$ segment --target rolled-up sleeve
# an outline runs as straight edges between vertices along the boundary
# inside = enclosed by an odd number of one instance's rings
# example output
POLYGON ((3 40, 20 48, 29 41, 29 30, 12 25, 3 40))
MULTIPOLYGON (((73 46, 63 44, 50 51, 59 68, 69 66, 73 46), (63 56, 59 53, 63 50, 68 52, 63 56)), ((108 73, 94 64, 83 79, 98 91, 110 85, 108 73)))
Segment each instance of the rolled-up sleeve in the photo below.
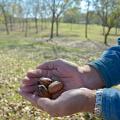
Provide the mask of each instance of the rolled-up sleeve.
POLYGON ((106 88, 103 90, 102 101, 102 115, 104 119, 105 120, 120 120, 120 90, 115 89, 111 88, 106 88))
POLYGON ((96 69, 99 73, 103 80, 105 84, 105 87, 109 88, 110 87, 117 84, 120 84, 120 45, 116 46, 115 46, 108 49, 104 52, 100 58, 95 61, 89 63, 89 65, 90 65, 96 69))

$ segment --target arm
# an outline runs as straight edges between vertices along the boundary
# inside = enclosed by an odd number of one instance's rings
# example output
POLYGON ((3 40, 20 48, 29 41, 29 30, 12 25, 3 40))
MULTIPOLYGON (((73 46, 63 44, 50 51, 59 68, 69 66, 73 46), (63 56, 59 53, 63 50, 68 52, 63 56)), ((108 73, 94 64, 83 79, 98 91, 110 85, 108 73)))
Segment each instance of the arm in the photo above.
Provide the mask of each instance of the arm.
POLYGON ((113 47, 105 51, 101 57, 102 58, 100 58, 97 60, 93 62, 89 63, 89 65, 98 71, 98 72, 106 87, 110 87, 114 85, 116 85, 120 83, 120 46, 115 46, 117 47, 113 47))
MULTIPOLYGON (((87 65, 79 69, 73 66, 69 66, 69 64, 60 60, 59 61, 55 61, 42 65, 42 68, 40 65, 40 70, 28 73, 29 80, 27 80, 30 84, 35 80, 30 80, 30 77, 35 78, 33 77, 39 76, 39 77, 47 72, 48 71, 50 76, 51 74, 51 69, 53 69, 54 70, 54 67, 60 68, 55 70, 59 70, 59 71, 53 71, 55 75, 56 74, 62 76, 61 78, 65 78, 61 79, 66 83, 67 86, 67 82, 70 88, 67 89, 71 89, 76 88, 81 86, 86 87, 93 89, 104 87, 104 85, 108 86, 107 84, 116 78, 115 73, 116 75, 116 69, 119 73, 119 51, 120 47, 113 47, 105 52, 102 57, 98 60, 87 65), (114 62, 113 66, 110 65, 114 62), (104 75, 103 72, 107 72, 104 75), (80 77, 82 79, 77 79, 80 77), (110 77, 112 78, 110 80, 109 76, 110 77), (70 79, 66 79, 67 77, 70 79), (112 71, 111 68, 111 66, 112 67, 112 71), (65 70, 65 72, 62 71, 65 70), (73 75, 72 76, 72 77, 69 76, 73 75)), ((78 92, 73 90, 68 92, 64 92, 58 99, 52 100, 45 98, 33 97, 33 93, 30 91, 29 86, 25 86, 26 89, 21 88, 21 95, 40 108, 46 111, 52 115, 53 116, 62 116, 78 112, 85 112, 89 111, 89 112, 93 111, 95 102, 95 93, 91 91, 86 91, 86 95, 85 93, 85 89, 80 89, 80 92, 78 89, 78 92), (76 108, 74 109, 68 109, 68 107, 71 107, 71 103, 75 106, 81 106, 76 109, 76 108), (63 111, 63 109, 67 111, 65 111, 64 110, 64 115, 62 112, 60 115, 60 111, 63 111), (87 103, 87 105, 86 109, 80 105, 86 106, 87 103), (60 102, 62 105, 58 106, 60 102), (76 110, 74 111, 68 111, 69 110, 76 110), (75 105, 73 103, 79 103, 75 105), (58 109, 59 106, 62 109, 58 109), (74 93, 78 93, 79 94, 74 94, 74 93), (82 101, 81 97, 82 98, 84 99, 82 101), (74 101, 72 101, 72 97, 74 101), (73 98, 78 98, 76 99, 73 98)), ((102 104, 102 114, 104 118, 108 120, 109 118, 109 114, 110 116, 112 112, 115 114, 111 117, 116 119, 113 120, 118 120, 119 116, 119 110, 117 110, 117 106, 116 106, 115 102, 120 100, 119 97, 119 91, 116 91, 109 89, 104 89, 104 91, 102 97, 103 97, 102 104), (114 112, 112 111, 111 113, 112 108, 114 108, 114 112), (113 95, 112 92, 112 90, 113 91, 113 95)), ((113 85, 115 84, 119 82, 119 80, 118 79, 112 82, 115 83, 109 85, 113 85)))

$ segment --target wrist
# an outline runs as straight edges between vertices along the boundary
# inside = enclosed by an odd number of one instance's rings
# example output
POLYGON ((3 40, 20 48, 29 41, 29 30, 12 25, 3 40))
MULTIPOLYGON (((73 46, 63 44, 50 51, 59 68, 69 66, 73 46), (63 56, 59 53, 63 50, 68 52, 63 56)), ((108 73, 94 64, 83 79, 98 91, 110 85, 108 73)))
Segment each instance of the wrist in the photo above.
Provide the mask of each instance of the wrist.
POLYGON ((88 100, 88 105, 89 103, 88 107, 88 111, 86 112, 90 112, 93 113, 95 108, 96 98, 96 90, 91 90, 90 98, 88 100))
POLYGON ((86 65, 80 68, 82 70, 83 80, 83 86, 90 89, 96 89, 103 88, 104 87, 104 83, 97 70, 94 68, 88 65, 86 65))
POLYGON ((84 89, 84 94, 85 94, 86 98, 86 101, 84 107, 83 112, 89 112, 93 113, 95 108, 96 98, 96 90, 88 90, 86 94, 85 93, 85 91, 84 89))

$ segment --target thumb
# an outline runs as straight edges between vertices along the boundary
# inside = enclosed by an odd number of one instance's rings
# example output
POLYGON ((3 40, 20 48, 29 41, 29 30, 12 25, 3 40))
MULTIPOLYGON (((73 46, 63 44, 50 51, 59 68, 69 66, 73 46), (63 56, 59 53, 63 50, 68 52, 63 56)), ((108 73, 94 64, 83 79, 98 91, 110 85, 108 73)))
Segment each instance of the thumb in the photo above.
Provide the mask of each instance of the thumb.
POLYGON ((52 100, 48 98, 39 98, 37 102, 38 106, 41 108, 53 117, 55 117, 59 116, 58 111, 58 110, 55 100, 52 100), (57 109, 56 110, 56 108, 57 108, 57 109))
POLYGON ((44 109, 42 110, 46 110, 45 111, 52 106, 50 105, 52 104, 50 99, 46 98, 39 98, 37 102, 38 106, 40 106, 40 107, 44 109))

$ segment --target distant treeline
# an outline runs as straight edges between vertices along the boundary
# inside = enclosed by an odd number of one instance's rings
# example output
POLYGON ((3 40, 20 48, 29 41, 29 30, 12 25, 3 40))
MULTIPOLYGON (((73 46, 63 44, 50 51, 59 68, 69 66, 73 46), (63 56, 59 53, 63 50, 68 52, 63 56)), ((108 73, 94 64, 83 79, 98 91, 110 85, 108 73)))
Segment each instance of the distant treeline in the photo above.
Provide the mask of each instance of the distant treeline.
POLYGON ((59 36, 59 23, 62 22, 69 23, 74 24, 72 23, 81 24, 85 24, 85 37, 88 38, 88 24, 97 24, 102 25, 104 38, 104 43, 107 44, 107 38, 110 32, 113 27, 116 28, 116 33, 117 35, 117 30, 120 26, 120 0, 0 0, 0 31, 6 31, 7 34, 9 34, 13 31, 16 31, 18 28, 20 32, 24 32, 26 37, 28 36, 30 22, 32 22, 35 31, 33 31, 37 34, 41 31, 47 28, 49 23, 50 23, 50 38, 51 40, 54 36, 54 30, 56 30, 56 36, 59 36), (85 2, 84 6, 85 10, 83 11, 82 5, 81 7, 81 2, 85 2))

